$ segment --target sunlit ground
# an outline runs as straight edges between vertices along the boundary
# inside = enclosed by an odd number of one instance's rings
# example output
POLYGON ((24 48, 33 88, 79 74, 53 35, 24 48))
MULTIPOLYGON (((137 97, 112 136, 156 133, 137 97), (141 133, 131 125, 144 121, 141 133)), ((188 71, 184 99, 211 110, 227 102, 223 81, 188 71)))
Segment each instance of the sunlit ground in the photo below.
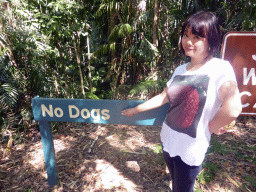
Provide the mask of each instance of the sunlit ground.
MULTIPOLYGON (((115 125, 87 127, 79 127, 75 124, 68 127, 60 133, 54 135, 54 143, 59 180, 59 184, 56 188, 57 191, 89 191, 93 192, 110 191, 151 191, 168 191, 169 180, 168 179, 168 172, 161 157, 161 145, 159 139, 159 133, 161 128, 122 126, 115 125), (92 153, 88 154, 88 149, 92 147, 92 153), (95 144, 91 146, 95 139, 95 144)), ((255 137, 250 132, 254 129, 247 129, 241 132, 237 132, 235 137, 230 134, 219 140, 217 144, 225 148, 215 149, 214 153, 209 153, 207 157, 208 162, 213 160, 216 165, 224 166, 224 168, 216 172, 216 175, 211 182, 205 182, 206 176, 201 181, 196 183, 195 192, 225 192, 230 191, 235 192, 242 191, 237 188, 247 183, 247 187, 251 185, 248 181, 243 180, 242 175, 246 174, 252 178, 255 176, 249 174, 253 172, 253 167, 245 166, 247 161, 246 158, 250 153, 245 157, 241 156, 241 160, 232 160, 232 152, 242 152, 241 148, 254 146, 251 141, 255 137), (241 141, 246 140, 247 142, 243 145, 238 145, 237 151, 229 146, 234 139, 241 141), (229 156, 223 155, 219 155, 221 151, 226 152, 229 156), (233 166, 234 162, 236 166, 233 166)), ((10 191, 20 190, 41 191, 47 191, 51 190, 47 182, 47 175, 44 163, 44 155, 41 141, 40 139, 35 142, 31 142, 24 144, 16 145, 14 151, 20 153, 20 158, 11 159, 12 156, 8 155, 3 160, 8 162, 4 165, 0 165, 0 174, 10 172, 15 178, 5 178, 0 180, 8 185, 9 181, 13 180, 13 185, 6 188, 10 191), (21 186, 19 180, 23 183, 21 186)), ((253 191, 248 189, 244 191, 253 191)))

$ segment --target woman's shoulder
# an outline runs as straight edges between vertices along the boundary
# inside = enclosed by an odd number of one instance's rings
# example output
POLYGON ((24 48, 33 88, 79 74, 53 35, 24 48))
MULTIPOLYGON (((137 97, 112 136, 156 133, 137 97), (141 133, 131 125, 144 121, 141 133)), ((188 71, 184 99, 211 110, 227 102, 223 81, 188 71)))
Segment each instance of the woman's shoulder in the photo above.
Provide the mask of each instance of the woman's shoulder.
POLYGON ((208 66, 208 69, 211 71, 216 73, 217 71, 218 73, 229 72, 231 70, 232 72, 233 68, 229 61, 218 58, 213 58, 210 62, 208 66))
POLYGON ((231 66, 230 62, 229 61, 218 58, 213 58, 211 62, 213 65, 218 66, 231 66))
POLYGON ((229 61, 217 58, 214 58, 212 61, 211 65, 208 66, 211 66, 207 69, 210 75, 215 76, 217 78, 226 78, 235 79, 235 74, 233 66, 231 65, 229 61))
POLYGON ((187 63, 183 64, 182 64, 175 69, 175 72, 182 73, 186 71, 186 66, 189 64, 187 63))

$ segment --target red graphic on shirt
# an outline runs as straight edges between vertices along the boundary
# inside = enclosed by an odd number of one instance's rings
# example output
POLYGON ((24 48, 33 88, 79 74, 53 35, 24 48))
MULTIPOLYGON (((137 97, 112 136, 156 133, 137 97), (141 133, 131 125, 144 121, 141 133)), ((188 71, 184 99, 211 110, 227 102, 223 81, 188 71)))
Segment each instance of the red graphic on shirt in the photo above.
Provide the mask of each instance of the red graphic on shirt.
POLYGON ((169 127, 175 130, 189 135, 194 138, 196 137, 197 127, 199 121, 203 110, 206 98, 206 94, 208 86, 209 78, 204 75, 199 76, 176 76, 167 91, 167 93, 170 105, 170 108, 167 114, 165 122, 169 127))
POLYGON ((185 101, 181 104, 183 105, 183 110, 178 113, 180 114, 176 113, 177 125, 178 125, 182 128, 187 128, 191 126, 193 122, 197 111, 198 111, 199 105, 199 96, 198 92, 194 88, 190 86, 185 86, 187 87, 180 87, 182 88, 178 90, 181 92, 177 94, 181 96, 178 100, 185 101))

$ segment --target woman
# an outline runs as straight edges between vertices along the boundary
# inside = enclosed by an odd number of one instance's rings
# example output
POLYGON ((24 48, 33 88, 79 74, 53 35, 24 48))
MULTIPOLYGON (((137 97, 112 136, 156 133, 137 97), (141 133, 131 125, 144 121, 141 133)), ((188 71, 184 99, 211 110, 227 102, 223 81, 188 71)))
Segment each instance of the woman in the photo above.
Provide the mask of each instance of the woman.
POLYGON ((212 133, 219 135, 228 132, 224 127, 234 121, 241 113, 242 107, 234 71, 229 62, 212 57, 218 50, 220 43, 220 30, 216 16, 210 12, 198 12, 189 17, 182 26, 181 35, 181 49, 187 56, 191 58, 191 61, 178 67, 174 72, 171 79, 167 82, 167 86, 163 92, 142 104, 132 108, 122 111, 122 115, 132 116, 138 113, 160 107, 169 101, 170 108, 164 121, 160 135, 163 147, 163 154, 167 165, 171 173, 173 192, 188 192, 193 191, 196 178, 201 170, 203 161, 209 145, 212 133))

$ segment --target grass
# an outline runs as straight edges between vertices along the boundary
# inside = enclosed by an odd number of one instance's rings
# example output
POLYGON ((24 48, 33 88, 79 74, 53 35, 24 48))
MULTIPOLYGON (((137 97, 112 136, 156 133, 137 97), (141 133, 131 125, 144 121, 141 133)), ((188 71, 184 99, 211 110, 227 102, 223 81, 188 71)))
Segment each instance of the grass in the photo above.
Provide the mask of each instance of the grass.
POLYGON ((162 146, 160 145, 155 145, 152 149, 152 151, 156 154, 157 154, 161 153, 162 155, 162 146))
MULTIPOLYGON (((220 167, 216 164, 212 162, 206 162, 203 162, 202 170, 197 177, 197 184, 199 185, 203 184, 203 185, 212 181, 213 181, 215 176, 220 169, 220 167)), ((212 155, 216 153, 217 153, 220 155, 222 155, 230 153, 230 148, 226 145, 221 144, 218 140, 215 140, 214 137, 211 141, 211 144, 206 155, 212 155)), ((202 191, 199 189, 195 190, 198 191, 202 191)))
POLYGON ((210 182, 213 181, 216 174, 219 169, 220 169, 219 166, 211 162, 204 162, 203 165, 202 170, 198 176, 197 177, 197 183, 200 184, 205 184, 210 182))
POLYGON ((201 172, 198 176, 195 191, 198 192, 204 191, 208 188, 214 186, 214 183, 223 183, 219 186, 215 185, 215 187, 221 187, 222 190, 227 191, 255 191, 256 187, 256 158, 255 129, 255 123, 251 124, 245 121, 246 127, 241 127, 239 134, 225 134, 221 136, 212 136, 210 146, 206 155, 206 158, 203 164, 203 168, 201 172))
POLYGON ((245 182, 246 180, 248 182, 256 188, 256 182, 253 178, 249 176, 245 176, 244 180, 245 178, 245 182))
POLYGON ((213 138, 211 142, 211 147, 210 145, 209 152, 219 153, 217 154, 222 155, 229 154, 231 149, 230 146, 226 145, 222 143, 219 142, 221 141, 216 140, 213 138))

